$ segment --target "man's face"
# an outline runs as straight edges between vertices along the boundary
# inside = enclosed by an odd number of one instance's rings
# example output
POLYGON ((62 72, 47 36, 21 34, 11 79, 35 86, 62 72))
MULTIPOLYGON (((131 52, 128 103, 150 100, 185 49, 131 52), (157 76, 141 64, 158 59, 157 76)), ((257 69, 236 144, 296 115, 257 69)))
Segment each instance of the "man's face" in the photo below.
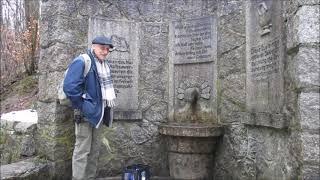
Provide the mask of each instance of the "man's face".
POLYGON ((93 46, 92 47, 95 54, 98 59, 102 61, 106 58, 109 53, 110 48, 111 47, 107 45, 93 44, 93 46))

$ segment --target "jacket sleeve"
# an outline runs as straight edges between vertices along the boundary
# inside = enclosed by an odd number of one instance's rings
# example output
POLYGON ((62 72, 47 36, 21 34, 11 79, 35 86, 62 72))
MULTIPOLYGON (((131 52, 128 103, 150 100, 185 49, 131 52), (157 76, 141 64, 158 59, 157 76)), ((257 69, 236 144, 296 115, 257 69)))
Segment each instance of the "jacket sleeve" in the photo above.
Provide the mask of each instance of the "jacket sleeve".
POLYGON ((82 97, 84 89, 84 78, 83 73, 85 64, 83 63, 85 62, 81 60, 81 57, 77 57, 69 66, 67 73, 65 77, 63 85, 63 89, 66 95, 70 100, 72 103, 73 108, 82 110, 81 109, 83 103, 83 99, 82 97))

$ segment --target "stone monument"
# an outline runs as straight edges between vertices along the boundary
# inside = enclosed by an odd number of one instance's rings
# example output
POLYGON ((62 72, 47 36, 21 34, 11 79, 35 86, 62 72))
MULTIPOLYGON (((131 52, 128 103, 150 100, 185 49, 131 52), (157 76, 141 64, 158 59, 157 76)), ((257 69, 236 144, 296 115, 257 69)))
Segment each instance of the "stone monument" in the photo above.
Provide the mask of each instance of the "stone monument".
POLYGON ((169 162, 170 176, 178 179, 206 179, 211 178, 213 156, 216 145, 216 138, 222 134, 222 128, 217 126, 216 105, 216 79, 217 75, 216 64, 216 53, 217 39, 216 20, 214 16, 207 16, 194 19, 180 20, 172 21, 169 26, 169 49, 171 50, 169 60, 170 88, 169 89, 170 104, 169 109, 171 110, 168 124, 160 126, 160 133, 165 135, 168 139, 169 162))
POLYGON ((246 68, 247 72, 246 89, 246 102, 249 115, 244 121, 244 123, 254 125, 269 126, 267 127, 282 128, 288 126, 288 125, 282 112, 284 104, 284 81, 283 70, 285 53, 283 21, 281 8, 282 4, 281 1, 270 0, 266 1, 247 1, 246 6, 246 43, 246 68))

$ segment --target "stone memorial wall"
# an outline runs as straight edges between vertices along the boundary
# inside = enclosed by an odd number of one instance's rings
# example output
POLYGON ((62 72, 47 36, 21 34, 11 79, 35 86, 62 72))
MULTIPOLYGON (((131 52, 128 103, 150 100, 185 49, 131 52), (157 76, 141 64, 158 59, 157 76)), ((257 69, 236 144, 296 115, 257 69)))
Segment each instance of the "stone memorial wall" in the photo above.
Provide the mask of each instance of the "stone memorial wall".
POLYGON ((139 76, 139 49, 140 51, 139 40, 140 24, 136 22, 131 21, 117 21, 100 18, 91 18, 89 21, 88 42, 91 42, 94 37, 98 35, 103 35, 110 36, 112 40, 115 47, 114 49, 107 58, 109 63, 111 67, 111 71, 113 79, 114 86, 117 98, 114 113, 114 119, 120 119, 133 120, 142 118, 141 111, 137 108, 139 108, 138 84, 139 76))
POLYGON ((80 1, 48 0, 41 3, 41 11, 40 34, 41 32, 39 71, 39 98, 38 107, 39 119, 37 141, 37 154, 54 164, 50 171, 50 176, 60 178, 70 177, 71 171, 71 160, 74 140, 72 113, 71 109, 57 104, 55 90, 59 83, 68 64, 79 54, 84 52, 94 35, 102 33, 113 37, 116 47, 109 57, 118 98, 114 127, 105 129, 103 137, 97 177, 102 178, 119 176, 124 167, 133 163, 143 163, 151 166, 153 176, 164 177, 169 176, 165 141, 159 134, 158 128, 160 124, 172 121, 175 115, 181 123, 204 123, 205 114, 216 117, 210 123, 224 124, 224 134, 217 144, 212 171, 214 179, 319 179, 319 28, 319 4, 318 0, 301 1, 256 0, 220 1, 216 0, 134 1, 129 0, 117 1, 80 1), (207 111, 200 114, 197 119, 182 117, 186 99, 185 94, 190 88, 198 89, 199 95, 199 105, 207 111))

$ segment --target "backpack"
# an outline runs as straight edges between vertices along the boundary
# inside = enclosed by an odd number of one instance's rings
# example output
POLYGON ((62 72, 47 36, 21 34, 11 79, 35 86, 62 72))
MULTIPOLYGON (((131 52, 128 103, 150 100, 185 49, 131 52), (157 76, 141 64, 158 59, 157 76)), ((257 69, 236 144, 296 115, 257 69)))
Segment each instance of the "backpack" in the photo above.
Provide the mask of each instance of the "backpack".
MULTIPOLYGON (((58 98, 59 104, 66 106, 71 106, 71 102, 67 97, 63 90, 63 88, 64 80, 68 71, 68 69, 67 69, 64 74, 64 76, 61 82, 58 87, 58 98)), ((82 56, 84 61, 85 65, 85 68, 83 74, 85 78, 91 67, 91 60, 88 54, 82 54, 79 56, 82 56)))
POLYGON ((151 173, 150 172, 150 166, 141 164, 134 164, 130 166, 127 166, 123 171, 122 176, 122 180, 150 180, 151 173))

